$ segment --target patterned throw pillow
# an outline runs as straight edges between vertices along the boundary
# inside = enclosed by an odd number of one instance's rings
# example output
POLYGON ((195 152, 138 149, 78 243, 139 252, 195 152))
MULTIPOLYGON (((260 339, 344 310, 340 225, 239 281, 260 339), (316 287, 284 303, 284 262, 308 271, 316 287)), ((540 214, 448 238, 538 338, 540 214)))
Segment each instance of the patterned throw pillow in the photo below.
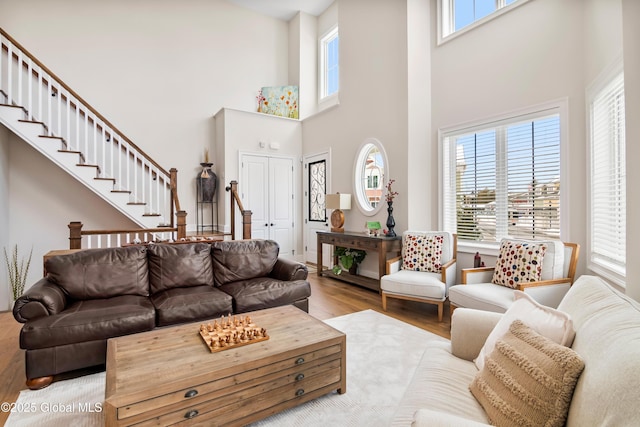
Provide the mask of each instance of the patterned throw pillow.
POLYGON ((420 233, 408 233, 404 235, 403 244, 403 262, 402 269, 406 270, 441 273, 441 265, 442 249, 444 241, 444 236, 440 235, 431 235, 420 233))
POLYGON ((508 240, 503 240, 500 247, 500 252, 497 259, 493 277, 492 283, 516 289, 519 284, 523 283, 539 281, 541 277, 543 259, 547 249, 547 243, 542 243, 520 242, 508 240))

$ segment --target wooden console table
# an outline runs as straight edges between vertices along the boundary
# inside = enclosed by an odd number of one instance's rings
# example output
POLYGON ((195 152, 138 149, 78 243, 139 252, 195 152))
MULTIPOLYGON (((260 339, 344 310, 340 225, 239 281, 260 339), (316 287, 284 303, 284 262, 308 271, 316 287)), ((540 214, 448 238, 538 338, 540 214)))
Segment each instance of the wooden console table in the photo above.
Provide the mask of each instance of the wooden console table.
MULTIPOLYGON (((379 279, 386 273, 386 264, 388 252, 393 252, 395 256, 400 255, 402 246, 402 240, 401 236, 393 237, 377 236, 370 236, 364 233, 352 232, 336 233, 338 232, 323 232, 319 231, 317 234, 317 275, 331 277, 340 280, 366 287, 373 290, 380 292, 380 283, 379 279), (340 275, 334 274, 331 269, 323 269, 323 263, 322 246, 323 244, 363 250, 368 252, 373 251, 378 253, 378 278, 374 279, 359 275, 353 275, 343 271, 340 275)), ((337 257, 334 256, 334 264, 337 263, 337 257)))

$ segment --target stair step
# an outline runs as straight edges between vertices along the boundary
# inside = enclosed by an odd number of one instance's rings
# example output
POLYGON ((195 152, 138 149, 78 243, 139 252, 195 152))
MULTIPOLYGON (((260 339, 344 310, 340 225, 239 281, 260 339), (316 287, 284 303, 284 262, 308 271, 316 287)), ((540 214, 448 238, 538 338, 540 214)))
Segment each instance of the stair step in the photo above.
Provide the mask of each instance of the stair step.
POLYGON ((40 138, 53 139, 59 140, 66 148, 68 145, 65 139, 61 137, 56 136, 44 135, 39 135, 40 138))
POLYGON ((147 204, 144 202, 128 202, 127 205, 132 205, 132 206, 136 205, 140 206, 144 206, 147 204))
POLYGON ((0 106, 4 106, 14 108, 20 109, 26 114, 28 114, 27 110, 21 106, 15 105, 10 104, 2 103, 0 106))
POLYGON ((127 190, 111 190, 111 193, 116 193, 131 194, 131 191, 127 190))
POLYGON ((155 213, 146 213, 142 215, 145 217, 157 217, 161 216, 161 214, 155 213))
POLYGON ((44 129, 44 130, 48 131, 48 127, 47 126, 44 122, 32 120, 18 120, 19 122, 24 123, 28 123, 41 125, 44 129))
POLYGON ((82 162, 86 161, 85 160, 84 154, 80 151, 72 150, 56 150, 60 153, 64 153, 75 154, 79 155, 81 163, 82 162))
POLYGON ((116 181, 116 179, 115 178, 101 177, 97 177, 93 179, 98 180, 112 181, 114 184, 116 181))
POLYGON ((82 164, 78 163, 77 165, 76 163, 76 166, 83 167, 92 167, 98 169, 99 169, 99 167, 98 165, 90 164, 82 164))

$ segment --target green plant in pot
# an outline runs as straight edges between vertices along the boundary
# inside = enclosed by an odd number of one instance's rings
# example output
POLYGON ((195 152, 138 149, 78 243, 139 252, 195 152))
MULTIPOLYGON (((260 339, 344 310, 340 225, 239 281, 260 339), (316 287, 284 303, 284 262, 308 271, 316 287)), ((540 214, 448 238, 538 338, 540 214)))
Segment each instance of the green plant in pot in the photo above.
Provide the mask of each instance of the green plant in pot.
POLYGON ((28 258, 19 258, 18 253, 18 246, 15 244, 10 260, 5 247, 4 250, 4 256, 9 278, 11 294, 13 301, 16 301, 24 292, 28 272, 31 260, 33 248, 29 253, 28 258))
POLYGON ((364 259, 366 255, 366 251, 357 249, 346 248, 342 247, 336 247, 334 252, 334 256, 338 258, 339 263, 333 266, 332 270, 334 274, 339 275, 341 274, 343 270, 346 270, 353 274, 356 274, 357 265, 361 263, 364 259))

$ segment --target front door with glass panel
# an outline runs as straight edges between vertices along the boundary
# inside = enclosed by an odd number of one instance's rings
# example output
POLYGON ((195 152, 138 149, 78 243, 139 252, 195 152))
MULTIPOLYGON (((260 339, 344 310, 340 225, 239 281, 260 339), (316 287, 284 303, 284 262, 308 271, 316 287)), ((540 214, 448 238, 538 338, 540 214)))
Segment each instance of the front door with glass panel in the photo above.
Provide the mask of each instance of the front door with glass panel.
MULTIPOLYGON (((304 223, 303 227, 304 231, 305 261, 316 264, 317 260, 317 231, 329 231, 329 226, 325 204, 325 195, 330 192, 329 184, 330 186, 329 152, 325 152, 304 157, 304 223)), ((323 262, 328 264, 331 259, 328 245, 324 245, 323 262)))

